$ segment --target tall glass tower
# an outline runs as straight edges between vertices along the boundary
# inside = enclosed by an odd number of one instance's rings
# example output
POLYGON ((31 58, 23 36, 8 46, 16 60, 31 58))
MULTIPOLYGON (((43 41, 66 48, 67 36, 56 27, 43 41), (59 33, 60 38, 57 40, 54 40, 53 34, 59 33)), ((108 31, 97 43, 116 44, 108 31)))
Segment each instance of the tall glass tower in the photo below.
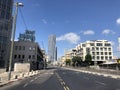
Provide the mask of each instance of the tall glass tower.
POLYGON ((54 62, 55 61, 56 53, 56 36, 54 35, 50 35, 48 38, 48 61, 54 62))
POLYGON ((7 65, 9 58, 9 52, 10 42, 12 27, 12 14, 13 0, 0 0, 0 68, 4 68, 8 66, 7 65))

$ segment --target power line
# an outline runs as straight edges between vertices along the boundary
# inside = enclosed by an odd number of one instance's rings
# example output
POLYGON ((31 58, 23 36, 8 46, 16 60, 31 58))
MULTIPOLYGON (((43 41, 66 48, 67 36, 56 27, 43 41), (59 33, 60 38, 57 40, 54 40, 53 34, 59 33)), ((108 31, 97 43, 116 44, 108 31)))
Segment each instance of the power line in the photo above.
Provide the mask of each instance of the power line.
POLYGON ((27 25, 23 16, 23 14, 21 8, 19 8, 21 16, 22 19, 26 29, 27 31, 27 25))

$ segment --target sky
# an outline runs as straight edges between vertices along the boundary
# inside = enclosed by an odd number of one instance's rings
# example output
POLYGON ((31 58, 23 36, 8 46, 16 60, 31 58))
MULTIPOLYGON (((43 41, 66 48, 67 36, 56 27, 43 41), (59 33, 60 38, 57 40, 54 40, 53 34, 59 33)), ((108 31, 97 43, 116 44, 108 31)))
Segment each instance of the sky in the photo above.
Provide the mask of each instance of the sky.
MULTIPOLYGON (((14 0, 14 4, 16 2, 20 2, 24 4, 24 7, 19 7, 18 16, 17 15, 16 34, 15 39, 17 40, 19 33, 24 33, 26 29, 31 30, 35 30, 36 34, 36 42, 38 42, 41 48, 44 48, 47 53, 48 45, 48 36, 52 34, 56 35, 56 45, 58 49, 58 57, 59 57, 65 54, 64 53, 65 49, 69 49, 73 48, 80 43, 84 42, 88 40, 107 40, 112 42, 114 52, 112 53, 116 56, 120 55, 119 53, 118 42, 118 38, 120 35, 120 0, 14 0)), ((12 7, 15 8, 15 7, 16 6, 12 7)), ((14 8, 13 11, 14 13, 14 8)))

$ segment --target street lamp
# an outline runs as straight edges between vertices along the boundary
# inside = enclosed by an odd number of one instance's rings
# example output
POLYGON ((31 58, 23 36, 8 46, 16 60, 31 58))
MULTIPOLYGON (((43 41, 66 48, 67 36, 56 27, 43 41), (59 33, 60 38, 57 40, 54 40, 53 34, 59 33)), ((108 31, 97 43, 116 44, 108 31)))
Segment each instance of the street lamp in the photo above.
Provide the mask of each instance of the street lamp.
POLYGON ((18 7, 22 7, 24 5, 22 3, 16 2, 15 4, 16 8, 14 14, 13 21, 13 25, 11 38, 11 42, 10 53, 9 66, 8 79, 9 81, 11 77, 12 61, 13 50, 14 42, 15 34, 16 28, 16 24, 18 11, 18 7))

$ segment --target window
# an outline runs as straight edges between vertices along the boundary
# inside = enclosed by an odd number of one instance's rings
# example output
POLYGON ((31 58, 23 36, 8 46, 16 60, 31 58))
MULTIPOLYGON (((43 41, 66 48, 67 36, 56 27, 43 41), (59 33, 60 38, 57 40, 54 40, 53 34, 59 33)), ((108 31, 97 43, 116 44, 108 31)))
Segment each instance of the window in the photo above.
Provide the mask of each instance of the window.
POLYGON ((29 47, 29 50, 32 50, 32 47, 29 47))
POLYGON ((99 52, 97 52, 97 55, 99 55, 99 52))
POLYGON ((14 59, 18 58, 17 57, 17 55, 14 55, 14 59))
POLYGON ((107 48, 104 48, 105 51, 107 51, 107 48))
POLYGON ((97 56, 97 59, 99 59, 99 56, 97 56))
POLYGON ((108 60, 108 57, 106 55, 105 59, 108 60))
POLYGON ((111 52, 109 52, 109 55, 111 55, 111 52))
POLYGON ((97 48, 96 46, 96 50, 99 50, 98 46, 97 48))
POLYGON ((112 58, 110 55, 109 59, 111 60, 112 58))
POLYGON ((91 46, 94 46, 94 43, 90 43, 91 46))
POLYGON ((109 51, 111 51, 111 48, 108 48, 109 51))
POLYGON ((15 46, 15 50, 19 49, 17 48, 19 47, 15 46))
POLYGON ((19 55, 18 57, 20 60, 21 56, 21 55, 19 55))
POLYGON ((94 46, 93 48, 92 46, 92 50, 95 50, 94 46))
POLYGON ((32 59, 35 59, 35 55, 32 55, 32 59))
POLYGON ((19 46, 19 50, 21 50, 21 46, 19 46))
POLYGON ((100 48, 101 51, 103 51, 103 48, 100 48))
POLYGON ((102 46, 102 43, 97 43, 97 46, 102 46))
POLYGON ((107 52, 105 52, 105 55, 107 55, 107 52))
POLYGON ((101 52, 101 55, 103 55, 103 52, 101 52))
POLYGON ((93 55, 95 55, 95 52, 92 52, 93 55))
POLYGON ((83 44, 82 43, 82 47, 85 47, 87 45, 83 44))
POLYGON ((29 55, 29 59, 31 59, 31 55, 29 55))
POLYGON ((105 57, 101 56, 101 60, 105 59, 103 58, 105 57))
POLYGON ((25 50, 25 46, 23 46, 23 50, 25 50))
POLYGON ((111 44, 109 43, 105 43, 105 46, 111 46, 111 44))
POLYGON ((5 11, 3 9, 1 13, 1 18, 4 18, 5 14, 5 11))
POLYGON ((25 55, 22 55, 22 59, 26 58, 25 57, 25 55))

